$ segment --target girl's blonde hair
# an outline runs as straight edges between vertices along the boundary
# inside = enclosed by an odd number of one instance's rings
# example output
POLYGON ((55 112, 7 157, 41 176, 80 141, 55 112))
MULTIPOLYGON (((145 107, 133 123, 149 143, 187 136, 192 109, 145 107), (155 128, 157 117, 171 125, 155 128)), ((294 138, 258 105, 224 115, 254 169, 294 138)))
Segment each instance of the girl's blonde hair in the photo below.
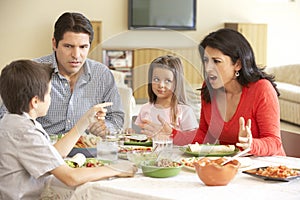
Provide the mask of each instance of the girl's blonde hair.
POLYGON ((152 89, 152 80, 153 72, 155 68, 161 68, 170 70, 173 74, 175 83, 174 85, 174 89, 173 94, 171 101, 171 107, 170 112, 171 116, 171 124, 176 127, 177 122, 178 108, 178 104, 186 104, 186 98, 184 82, 184 77, 183 66, 181 61, 179 57, 174 56, 170 55, 164 55, 166 56, 161 56, 153 60, 150 65, 148 73, 148 92, 149 102, 155 105, 157 98, 152 89))

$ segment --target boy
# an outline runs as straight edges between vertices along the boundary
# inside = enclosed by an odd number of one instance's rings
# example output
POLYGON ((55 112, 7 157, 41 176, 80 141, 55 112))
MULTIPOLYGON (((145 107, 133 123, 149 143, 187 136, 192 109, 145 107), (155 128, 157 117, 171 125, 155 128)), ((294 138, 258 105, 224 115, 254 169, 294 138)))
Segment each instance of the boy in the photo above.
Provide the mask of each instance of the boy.
POLYGON ((99 104, 92 107, 78 120, 76 124, 63 138, 53 145, 50 142, 49 137, 36 118, 46 115, 51 101, 50 93, 51 89, 51 80, 53 72, 53 68, 47 64, 43 64, 28 60, 19 60, 11 63, 3 69, 0 78, 0 92, 2 100, 8 111, 3 117, 0 122, 0 199, 38 199, 43 191, 44 184, 51 173, 62 182, 69 186, 76 186, 89 181, 93 181, 114 176, 133 176, 136 171, 136 167, 131 165, 125 173, 107 166, 95 168, 71 168, 65 163, 63 159, 71 150, 81 135, 96 118, 104 120, 106 113, 105 106, 112 105, 109 103, 99 104))

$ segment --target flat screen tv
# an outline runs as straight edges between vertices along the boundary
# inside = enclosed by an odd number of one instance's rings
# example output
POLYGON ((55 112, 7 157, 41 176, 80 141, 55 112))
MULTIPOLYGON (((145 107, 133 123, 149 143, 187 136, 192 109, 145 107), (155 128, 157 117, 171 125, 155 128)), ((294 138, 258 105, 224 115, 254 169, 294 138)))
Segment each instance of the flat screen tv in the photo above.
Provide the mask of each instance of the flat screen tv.
POLYGON ((158 29, 185 30, 196 30, 196 0, 128 0, 128 29, 158 29))

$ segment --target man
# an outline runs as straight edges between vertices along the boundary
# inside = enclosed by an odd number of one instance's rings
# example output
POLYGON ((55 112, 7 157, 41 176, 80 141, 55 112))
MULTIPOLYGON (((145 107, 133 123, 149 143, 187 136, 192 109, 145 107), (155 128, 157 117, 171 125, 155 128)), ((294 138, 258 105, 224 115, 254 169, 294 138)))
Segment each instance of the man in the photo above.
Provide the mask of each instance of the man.
MULTIPOLYGON (((37 119, 42 125, 48 133, 57 134, 66 132, 71 129, 83 114, 94 105, 105 102, 113 102, 113 105, 108 108, 105 123, 101 120, 92 124, 87 130, 95 135, 103 135, 108 128, 111 132, 123 128, 124 118, 124 114, 119 93, 112 74, 107 66, 93 60, 87 58, 94 32, 91 23, 86 17, 79 13, 72 13, 66 12, 61 15, 55 23, 54 34, 52 41, 53 54, 35 59, 35 61, 43 63, 51 63, 55 70, 52 80, 52 86, 51 97, 52 101, 47 115, 37 119)), ((0 116, 4 115, 0 109, 0 116)))

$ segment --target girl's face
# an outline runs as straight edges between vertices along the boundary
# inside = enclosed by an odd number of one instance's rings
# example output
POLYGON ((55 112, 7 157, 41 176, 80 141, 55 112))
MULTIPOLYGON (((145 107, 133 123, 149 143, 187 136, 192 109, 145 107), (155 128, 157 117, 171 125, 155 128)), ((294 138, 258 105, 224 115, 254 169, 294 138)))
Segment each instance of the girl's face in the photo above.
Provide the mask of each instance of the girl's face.
POLYGON ((157 68, 154 68, 152 76, 152 89, 154 93, 157 97, 157 99, 163 99, 170 98, 172 97, 175 86, 175 82, 173 73, 169 70, 164 68, 160 68, 156 67, 157 68))
POLYGON ((207 79, 211 85, 214 89, 218 89, 224 87, 229 86, 232 81, 235 80, 235 72, 239 70, 241 68, 238 61, 236 64, 233 64, 230 57, 226 55, 223 54, 220 50, 207 46, 205 49, 205 53, 204 58, 205 68, 207 79))

